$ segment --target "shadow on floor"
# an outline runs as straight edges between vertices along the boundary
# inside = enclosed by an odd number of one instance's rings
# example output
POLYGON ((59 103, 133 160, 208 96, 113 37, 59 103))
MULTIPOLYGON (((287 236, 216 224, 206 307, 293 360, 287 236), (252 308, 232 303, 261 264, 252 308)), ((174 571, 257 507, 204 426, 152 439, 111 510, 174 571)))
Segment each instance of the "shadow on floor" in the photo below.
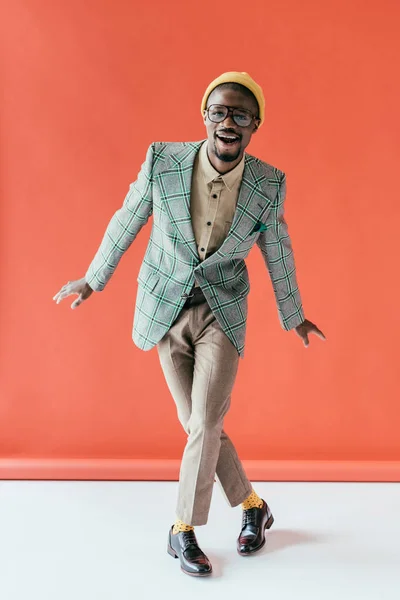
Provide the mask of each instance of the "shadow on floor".
POLYGON ((291 546, 306 544, 311 544, 322 543, 327 540, 327 536, 317 535, 301 530, 295 530, 273 529, 266 533, 266 546, 259 552, 275 552, 291 546))

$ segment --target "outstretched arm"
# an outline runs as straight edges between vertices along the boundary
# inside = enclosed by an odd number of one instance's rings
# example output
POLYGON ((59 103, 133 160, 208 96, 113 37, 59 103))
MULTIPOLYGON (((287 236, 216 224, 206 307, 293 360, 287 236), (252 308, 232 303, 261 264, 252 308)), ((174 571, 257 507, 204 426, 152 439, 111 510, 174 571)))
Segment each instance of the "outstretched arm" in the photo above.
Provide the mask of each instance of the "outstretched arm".
POLYGON ((273 204, 269 218, 271 222, 265 231, 261 233, 257 240, 257 244, 262 252, 263 258, 269 272, 276 300, 279 319, 282 327, 286 330, 290 330, 304 321, 304 314, 297 280, 293 249, 289 235, 287 224, 284 217, 284 203, 286 195, 286 177, 284 173, 281 179, 276 198, 273 204))
POLYGON ((303 341, 305 348, 309 345, 308 333, 313 333, 325 340, 325 336, 315 324, 305 318, 297 280, 293 248, 289 237, 288 228, 284 215, 284 203, 286 195, 286 176, 283 172, 276 198, 271 210, 271 222, 265 231, 261 233, 257 241, 270 275, 277 304, 278 314, 281 325, 285 330, 295 329, 296 333, 303 341))
POLYGON ((129 190, 120 209, 115 212, 108 225, 100 245, 85 275, 86 282, 94 291, 102 291, 112 275, 124 252, 128 249, 140 230, 147 222, 153 210, 152 187, 153 144, 151 144, 148 149, 145 161, 142 165, 136 181, 130 184, 129 190))

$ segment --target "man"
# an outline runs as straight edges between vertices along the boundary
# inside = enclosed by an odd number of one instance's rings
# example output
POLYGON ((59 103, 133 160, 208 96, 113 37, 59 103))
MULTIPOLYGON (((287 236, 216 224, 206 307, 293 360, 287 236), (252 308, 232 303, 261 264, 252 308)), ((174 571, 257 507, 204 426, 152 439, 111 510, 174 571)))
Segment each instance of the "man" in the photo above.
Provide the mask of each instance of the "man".
POLYGON ((83 279, 66 284, 54 298, 58 303, 70 294, 80 294, 71 307, 76 308, 95 291, 103 290, 122 256, 152 214, 153 224, 149 242, 139 273, 132 339, 140 349, 147 350, 157 347, 162 368, 177 409, 178 417, 188 436, 181 463, 175 523, 171 526, 168 537, 168 552, 180 561, 182 570, 189 575, 202 576, 212 573, 212 565, 197 543, 193 526, 206 524, 215 476, 230 506, 242 505, 242 527, 236 544, 239 555, 248 555, 260 549, 265 543, 265 532, 274 522, 268 503, 257 495, 246 475, 232 442, 223 428, 223 419, 228 410, 239 361, 244 349, 249 282, 245 259, 255 243, 260 248, 273 285, 281 325, 286 330, 294 329, 307 347, 311 331, 325 340, 324 334, 311 322, 305 319, 296 278, 293 252, 284 216, 286 185, 285 172, 244 152, 245 148, 264 121, 265 103, 262 88, 245 72, 229 72, 221 75, 208 86, 203 97, 201 108, 208 139, 197 142, 151 143, 136 182, 131 184, 122 206, 111 219, 99 248, 83 279))

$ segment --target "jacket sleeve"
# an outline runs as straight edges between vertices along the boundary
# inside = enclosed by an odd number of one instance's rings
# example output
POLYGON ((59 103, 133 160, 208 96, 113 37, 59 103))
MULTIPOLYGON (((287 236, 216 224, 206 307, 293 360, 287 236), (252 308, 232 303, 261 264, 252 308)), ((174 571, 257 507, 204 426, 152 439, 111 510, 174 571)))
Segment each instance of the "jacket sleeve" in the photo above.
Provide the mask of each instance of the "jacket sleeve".
POLYGON ((288 330, 294 328, 305 320, 298 284, 296 277, 296 270, 293 250, 288 231, 288 227, 284 217, 284 203, 286 195, 286 174, 281 171, 282 175, 276 198, 271 208, 271 225, 261 233, 256 242, 260 249, 267 268, 269 272, 276 300, 279 319, 283 329, 288 330))
POLYGON ((146 158, 135 182, 131 183, 127 194, 121 207, 115 213, 109 222, 100 245, 85 275, 86 281, 94 291, 102 291, 116 268, 124 252, 128 249, 140 230, 147 222, 153 210, 152 187, 153 144, 147 150, 146 158))

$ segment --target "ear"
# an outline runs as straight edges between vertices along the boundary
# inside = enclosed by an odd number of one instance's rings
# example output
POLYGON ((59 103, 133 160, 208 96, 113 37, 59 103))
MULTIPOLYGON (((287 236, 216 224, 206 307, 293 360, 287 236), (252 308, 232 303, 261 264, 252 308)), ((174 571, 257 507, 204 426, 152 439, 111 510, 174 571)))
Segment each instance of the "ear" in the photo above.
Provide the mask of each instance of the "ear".
POLYGON ((203 121, 206 125, 207 117, 207 111, 205 110, 203 110, 203 121))
POLYGON ((256 119, 258 120, 255 120, 253 129, 253 133, 256 133, 257 132, 260 125, 260 119, 256 119))

